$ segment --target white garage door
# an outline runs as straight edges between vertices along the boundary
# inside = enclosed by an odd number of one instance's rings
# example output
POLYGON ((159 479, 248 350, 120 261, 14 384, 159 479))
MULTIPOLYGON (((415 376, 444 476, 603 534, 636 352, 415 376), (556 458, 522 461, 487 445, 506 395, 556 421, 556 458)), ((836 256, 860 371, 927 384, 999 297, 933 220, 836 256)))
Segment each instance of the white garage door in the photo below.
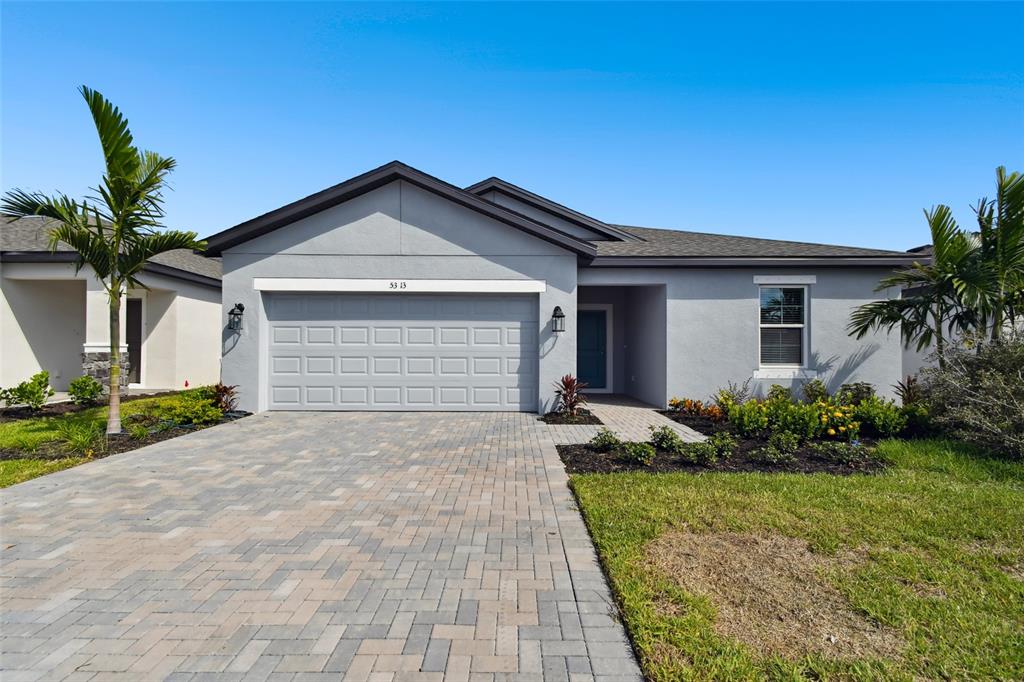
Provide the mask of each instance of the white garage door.
POLYGON ((480 410, 535 411, 538 387, 537 299, 535 295, 455 295, 268 294, 269 340, 268 344, 269 410, 480 410))

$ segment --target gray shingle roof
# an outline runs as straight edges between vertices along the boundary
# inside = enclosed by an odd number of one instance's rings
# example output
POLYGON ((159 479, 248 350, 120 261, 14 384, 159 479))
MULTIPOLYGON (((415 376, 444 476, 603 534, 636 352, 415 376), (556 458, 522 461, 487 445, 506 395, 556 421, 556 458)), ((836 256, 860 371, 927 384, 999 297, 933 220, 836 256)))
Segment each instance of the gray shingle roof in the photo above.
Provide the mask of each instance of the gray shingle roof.
POLYGON ((736 236, 666 229, 615 225, 639 237, 644 241, 604 241, 594 242, 598 249, 598 257, 691 257, 739 258, 748 257, 767 258, 810 257, 815 258, 842 257, 907 256, 905 252, 736 236))
MULTIPOLYGON (((56 223, 50 219, 37 217, 14 218, 0 218, 0 252, 51 253, 48 244, 48 233, 56 223)), ((204 257, 186 249, 179 249, 154 256, 150 261, 154 263, 188 273, 219 280, 222 276, 221 261, 217 259, 204 257)), ((58 252, 70 252, 70 249, 58 249, 58 252)))

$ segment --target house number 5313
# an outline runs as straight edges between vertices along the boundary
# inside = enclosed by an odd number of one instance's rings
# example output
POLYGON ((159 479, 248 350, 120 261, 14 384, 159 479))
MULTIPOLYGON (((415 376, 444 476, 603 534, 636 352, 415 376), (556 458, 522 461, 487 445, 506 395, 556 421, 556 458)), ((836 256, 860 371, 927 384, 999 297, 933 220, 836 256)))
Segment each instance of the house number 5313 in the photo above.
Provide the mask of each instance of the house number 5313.
POLYGON ((393 290, 406 289, 407 287, 407 281, 389 281, 389 289, 393 290))

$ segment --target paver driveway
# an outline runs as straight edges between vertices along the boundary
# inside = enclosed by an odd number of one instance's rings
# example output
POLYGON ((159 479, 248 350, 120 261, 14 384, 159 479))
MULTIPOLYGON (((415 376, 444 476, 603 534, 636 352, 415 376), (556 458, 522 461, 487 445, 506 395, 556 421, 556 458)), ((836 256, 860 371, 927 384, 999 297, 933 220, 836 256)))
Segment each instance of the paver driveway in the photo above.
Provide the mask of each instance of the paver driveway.
POLYGON ((588 680, 639 679, 639 672, 620 624, 614 619, 610 596, 546 426, 528 414, 274 413, 249 418, 31 481, 2 492, 2 679, 161 679, 588 680))

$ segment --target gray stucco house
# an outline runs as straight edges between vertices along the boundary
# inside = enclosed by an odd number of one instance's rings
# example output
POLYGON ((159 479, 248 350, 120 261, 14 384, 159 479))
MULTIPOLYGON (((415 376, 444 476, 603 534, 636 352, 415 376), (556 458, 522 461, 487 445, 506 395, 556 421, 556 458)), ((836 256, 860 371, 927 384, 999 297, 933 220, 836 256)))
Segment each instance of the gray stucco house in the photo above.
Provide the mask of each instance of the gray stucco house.
POLYGON ((224 316, 239 303, 244 307, 240 329, 224 328, 222 379, 240 387, 240 407, 249 410, 550 410, 554 401, 552 384, 564 374, 577 374, 596 391, 623 393, 661 407, 673 396, 704 398, 728 382, 750 379, 762 389, 774 383, 795 384, 817 376, 834 387, 849 381, 869 381, 885 394, 902 375, 902 349, 898 336, 883 333, 858 341, 845 331, 851 308, 879 296, 873 290, 882 276, 915 260, 912 253, 727 236, 607 224, 494 177, 462 189, 396 161, 211 236, 207 255, 222 257, 224 316), (564 315, 564 331, 557 331, 556 309, 564 315))

